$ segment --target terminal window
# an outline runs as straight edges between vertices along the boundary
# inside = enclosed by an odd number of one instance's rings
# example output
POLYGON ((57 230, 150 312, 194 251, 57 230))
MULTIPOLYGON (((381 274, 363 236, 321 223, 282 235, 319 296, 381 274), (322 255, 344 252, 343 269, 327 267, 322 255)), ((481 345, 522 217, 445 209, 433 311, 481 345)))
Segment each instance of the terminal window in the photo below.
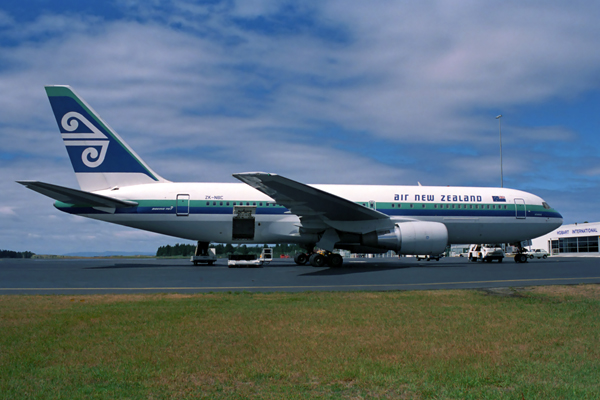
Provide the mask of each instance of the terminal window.
POLYGON ((597 253, 599 250, 598 240, 598 236, 590 236, 584 237, 561 238, 557 240, 552 240, 552 254, 567 253, 589 253, 593 252, 597 253))

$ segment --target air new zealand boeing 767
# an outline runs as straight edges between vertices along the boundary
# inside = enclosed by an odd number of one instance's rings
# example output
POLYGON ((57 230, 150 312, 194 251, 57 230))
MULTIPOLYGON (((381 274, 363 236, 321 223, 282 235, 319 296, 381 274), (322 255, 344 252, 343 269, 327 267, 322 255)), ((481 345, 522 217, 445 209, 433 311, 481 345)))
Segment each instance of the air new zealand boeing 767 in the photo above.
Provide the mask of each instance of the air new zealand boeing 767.
MULTIPOLYGON (((520 242, 546 234, 562 225, 562 216, 538 196, 522 191, 503 188, 403 186, 395 185, 307 185, 273 173, 249 172, 232 174, 243 183, 179 183, 166 180, 153 171, 93 109, 68 86, 47 86, 46 91, 81 190, 35 181, 19 181, 22 185, 56 200, 55 207, 68 213, 181 238, 198 241, 199 248, 206 249, 210 242, 227 243, 295 243, 307 248, 307 253, 296 254, 295 261, 299 264, 339 267, 344 261, 333 249, 343 249, 358 253, 381 253, 392 250, 400 254, 436 255, 442 253, 448 245, 464 243, 511 243, 520 248, 520 242), (313 252, 315 245, 326 252, 313 252)), ((514 260, 521 262, 527 259, 518 254, 514 260)))

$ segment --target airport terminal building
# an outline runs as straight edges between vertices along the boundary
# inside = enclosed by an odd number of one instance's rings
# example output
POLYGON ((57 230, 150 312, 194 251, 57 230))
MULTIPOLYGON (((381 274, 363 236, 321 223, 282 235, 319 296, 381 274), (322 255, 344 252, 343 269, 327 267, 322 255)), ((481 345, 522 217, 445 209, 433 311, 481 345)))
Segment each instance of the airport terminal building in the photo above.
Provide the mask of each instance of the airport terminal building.
POLYGON ((588 223, 565 225, 545 235, 538 238, 532 239, 532 249, 544 249, 553 256, 600 256, 599 248, 600 222, 588 223))

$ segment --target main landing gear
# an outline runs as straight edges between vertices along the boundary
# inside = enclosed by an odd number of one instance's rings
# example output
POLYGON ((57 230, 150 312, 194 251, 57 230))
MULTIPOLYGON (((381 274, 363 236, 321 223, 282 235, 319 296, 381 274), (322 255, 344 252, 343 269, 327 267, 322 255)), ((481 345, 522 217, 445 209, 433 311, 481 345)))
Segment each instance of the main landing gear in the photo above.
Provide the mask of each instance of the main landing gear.
POLYGON ((323 267, 327 265, 332 268, 337 268, 341 267, 343 263, 343 259, 341 255, 325 251, 320 252, 310 253, 299 253, 294 256, 294 260, 297 265, 305 265, 307 262, 314 267, 323 267))

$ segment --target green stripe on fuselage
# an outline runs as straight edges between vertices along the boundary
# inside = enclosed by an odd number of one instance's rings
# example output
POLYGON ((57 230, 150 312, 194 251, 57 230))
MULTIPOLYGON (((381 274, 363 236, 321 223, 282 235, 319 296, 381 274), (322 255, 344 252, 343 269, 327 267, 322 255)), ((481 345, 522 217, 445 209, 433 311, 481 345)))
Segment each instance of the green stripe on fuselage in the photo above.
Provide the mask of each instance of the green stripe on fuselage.
MULTIPOLYGON (((395 210, 401 211, 411 211, 413 216, 418 210, 431 211, 439 211, 442 216, 445 211, 492 212, 509 211, 516 212, 516 205, 512 203, 507 204, 477 203, 478 208, 472 203, 416 203, 380 202, 375 204, 375 209, 384 213, 395 210), (409 207, 412 203, 413 207, 409 207)), ((215 209, 224 208, 231 208, 234 206, 255 207, 260 210, 279 209, 286 207, 271 202, 259 201, 219 200, 189 200, 189 208, 211 208, 215 209)), ((178 202, 174 199, 169 200, 132 200, 138 203, 138 208, 151 208, 176 207, 178 202)), ((536 205, 527 205, 526 209, 528 213, 544 212, 547 213, 556 213, 555 209, 546 209, 542 206, 536 205)), ((81 204, 70 204, 56 201, 54 205, 58 208, 71 208, 92 207, 91 205, 81 204)), ((369 202, 356 202, 356 204, 368 207, 369 202)), ((528 215, 532 218, 536 215, 528 215)))

